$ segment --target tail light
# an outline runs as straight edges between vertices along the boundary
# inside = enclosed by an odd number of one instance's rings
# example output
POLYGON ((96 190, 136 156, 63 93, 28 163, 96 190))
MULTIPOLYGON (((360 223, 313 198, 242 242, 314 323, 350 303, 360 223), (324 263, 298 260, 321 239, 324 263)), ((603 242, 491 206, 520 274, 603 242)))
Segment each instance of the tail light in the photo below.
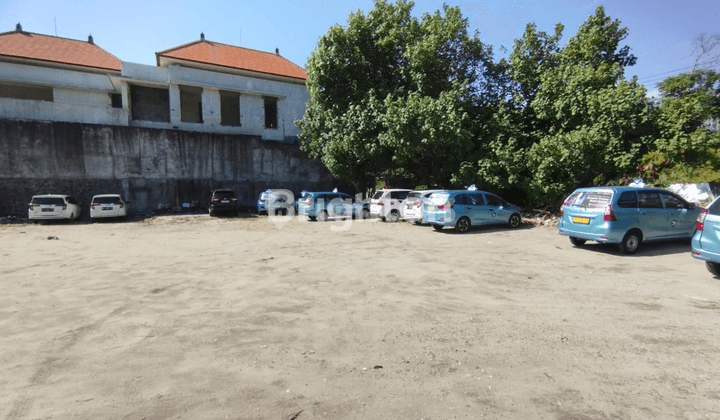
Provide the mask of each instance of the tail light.
POLYGON ((381 201, 375 204, 379 205, 377 206, 382 206, 385 204, 381 201))
POLYGON ((118 204, 119 208, 123 208, 124 206, 124 204, 122 203, 120 203, 118 204))
POLYGON ((67 209, 67 205, 63 205, 62 208, 62 210, 66 210, 67 209))
POLYGON ((91 203, 91 208, 93 208, 100 205, 99 203, 91 203))
POLYGON ((238 199, 237 197, 233 197, 232 199, 231 197, 231 201, 235 202, 239 200, 238 199))
POLYGON ((616 217, 612 211, 612 206, 608 205, 605 210, 604 214, 604 218, 603 220, 607 222, 612 222, 617 221, 616 217))
POLYGON ((563 214, 565 206, 569 204, 569 200, 567 200, 563 202, 560 208, 559 213, 560 216, 563 216, 563 214))
POLYGON ((451 204, 448 202, 446 202, 446 203, 442 205, 438 205, 437 208, 439 210, 449 210, 451 208, 451 204))
POLYGON ((704 221, 708 213, 708 209, 702 209, 696 221, 696 227, 697 231, 703 231, 704 229, 704 221))
POLYGON ((217 197, 212 197, 211 200, 212 201, 214 202, 219 201, 219 198, 217 197))

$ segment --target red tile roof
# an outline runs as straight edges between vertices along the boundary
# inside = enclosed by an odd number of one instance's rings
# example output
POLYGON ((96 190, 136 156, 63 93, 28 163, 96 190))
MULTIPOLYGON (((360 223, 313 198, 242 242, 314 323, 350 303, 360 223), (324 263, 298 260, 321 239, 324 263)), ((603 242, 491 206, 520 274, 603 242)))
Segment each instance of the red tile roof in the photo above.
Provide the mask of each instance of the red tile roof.
POLYGON ((215 65, 230 68, 281 76, 304 80, 308 78, 305 70, 281 56, 275 54, 229 45, 212 42, 203 39, 156 53, 157 58, 164 57, 215 65))
POLYGON ((119 59, 96 45, 88 42, 33 33, 16 31, 0 33, 0 56, 38 60, 108 70, 121 71, 121 64, 119 59))

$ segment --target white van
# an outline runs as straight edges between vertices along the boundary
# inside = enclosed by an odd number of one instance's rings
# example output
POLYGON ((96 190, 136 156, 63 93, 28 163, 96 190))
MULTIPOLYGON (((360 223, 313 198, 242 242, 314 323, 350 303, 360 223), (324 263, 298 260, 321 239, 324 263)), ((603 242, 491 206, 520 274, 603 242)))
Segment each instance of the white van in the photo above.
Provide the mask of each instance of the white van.
POLYGON ((75 220, 79 218, 81 209, 76 199, 71 196, 65 195, 49 195, 39 195, 33 196, 28 209, 28 218, 31 220, 40 220, 63 219, 75 220))
POLYGON ((401 218, 402 205, 408 195, 412 191, 409 189, 379 189, 372 198, 370 202, 370 213, 371 217, 380 218, 384 221, 396 222, 401 218))
POLYGON ((90 209, 90 216, 92 220, 100 218, 127 218, 128 212, 127 204, 122 199, 120 195, 116 194, 104 194, 102 195, 97 195, 92 198, 90 209))

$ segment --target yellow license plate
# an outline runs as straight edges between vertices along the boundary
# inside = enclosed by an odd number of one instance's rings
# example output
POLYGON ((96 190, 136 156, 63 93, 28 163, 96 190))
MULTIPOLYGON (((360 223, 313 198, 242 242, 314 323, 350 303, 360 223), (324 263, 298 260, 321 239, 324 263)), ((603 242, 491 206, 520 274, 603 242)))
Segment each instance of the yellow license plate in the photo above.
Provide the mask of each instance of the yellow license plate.
POLYGON ((427 211, 434 211, 435 209, 435 207, 433 206, 427 206, 427 211))
POLYGON ((581 217, 573 217, 573 221, 574 223, 583 224, 589 224, 590 219, 589 218, 581 217))

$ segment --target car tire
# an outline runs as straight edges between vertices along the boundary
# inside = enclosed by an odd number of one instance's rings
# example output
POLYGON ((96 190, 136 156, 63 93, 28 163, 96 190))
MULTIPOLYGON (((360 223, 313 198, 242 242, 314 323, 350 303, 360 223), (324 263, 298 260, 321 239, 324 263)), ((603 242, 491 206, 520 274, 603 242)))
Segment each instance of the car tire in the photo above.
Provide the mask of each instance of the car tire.
POLYGON ((636 253, 639 248, 642 241, 642 236, 640 232, 636 230, 630 230, 624 237, 622 241, 618 246, 619 251, 624 254, 632 254, 636 253))
POLYGON ((714 276, 720 276, 720 264, 718 263, 706 261, 706 267, 709 272, 714 276))
POLYGON ((362 219, 366 219, 370 218, 370 211, 367 209, 362 209, 362 219))
POLYGON ((439 231, 443 229, 443 227, 444 226, 440 225, 433 224, 432 227, 437 231, 439 231))
POLYGON ((209 215, 210 217, 214 217, 216 215, 214 211, 213 210, 209 210, 209 215))
POLYGON ((463 233, 467 232, 470 228, 471 224, 470 219, 466 217, 462 217, 456 222, 455 229, 458 233, 463 233))
POLYGON ((316 217, 314 216, 308 216, 308 219, 312 221, 315 221, 316 219, 316 217))
POLYGON ((396 210, 392 210, 387 219, 388 222, 393 223, 397 222, 399 219, 399 212, 396 210))
POLYGON ((520 226, 522 222, 521 216, 516 213, 511 215, 508 221, 508 226, 511 228, 516 228, 520 226))
POLYGON ((321 210, 323 211, 318 212, 317 217, 317 221, 320 222, 326 222, 328 219, 328 212, 325 210, 321 210))
POLYGON ((570 241, 572 245, 578 247, 583 245, 587 242, 585 241, 587 240, 574 237, 569 237, 570 241))

